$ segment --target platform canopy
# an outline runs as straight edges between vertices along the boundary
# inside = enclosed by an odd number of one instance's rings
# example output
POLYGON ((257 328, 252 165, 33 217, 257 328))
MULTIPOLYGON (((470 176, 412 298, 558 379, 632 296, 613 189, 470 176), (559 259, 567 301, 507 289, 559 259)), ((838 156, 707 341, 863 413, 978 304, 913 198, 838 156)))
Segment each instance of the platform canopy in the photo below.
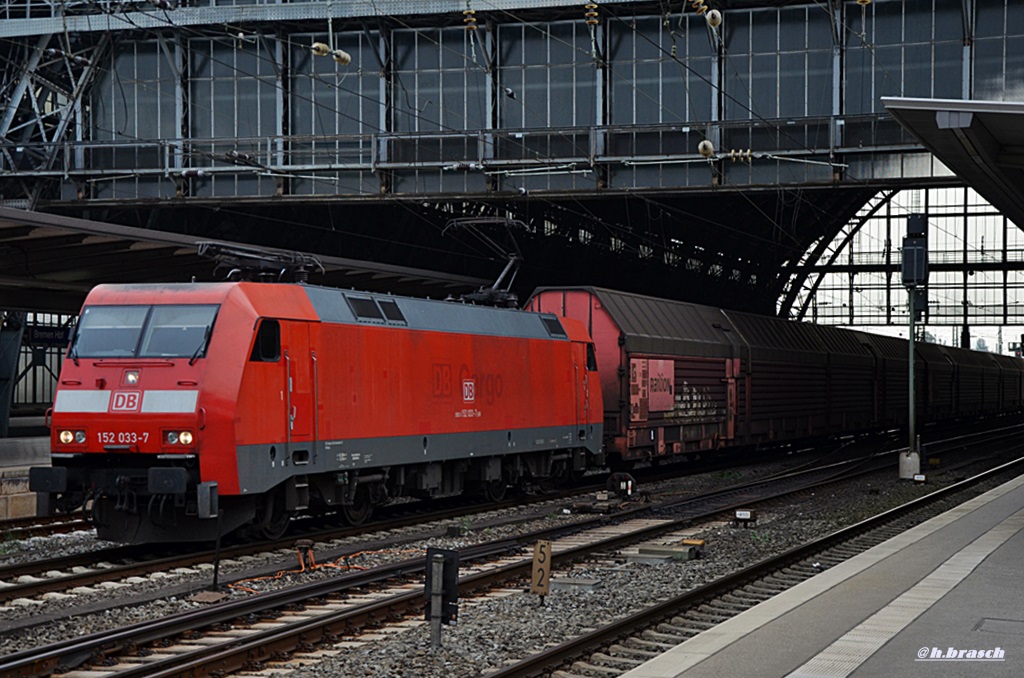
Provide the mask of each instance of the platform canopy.
POLYGON ((1024 102, 1011 102, 898 98, 883 97, 882 102, 889 112, 944 164, 1019 227, 1024 228, 1024 102))
MULTIPOLYGON (((5 207, 0 207, 0 310, 19 310, 77 314, 88 290, 100 283, 181 282, 223 280, 227 270, 216 271, 216 261, 198 256, 198 244, 209 238, 125 226, 5 207)), ((474 290, 489 281, 413 268, 328 256, 316 255, 325 272, 310 274, 309 283, 329 286, 443 298, 449 295, 474 290)), ((252 247, 239 243, 225 243, 242 247, 252 247)))

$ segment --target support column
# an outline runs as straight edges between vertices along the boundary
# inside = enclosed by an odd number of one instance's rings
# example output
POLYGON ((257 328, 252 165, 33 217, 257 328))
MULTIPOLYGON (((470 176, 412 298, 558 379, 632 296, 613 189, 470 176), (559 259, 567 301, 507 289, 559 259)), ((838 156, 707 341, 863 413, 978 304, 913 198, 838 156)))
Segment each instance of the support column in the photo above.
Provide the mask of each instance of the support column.
POLYGON ((10 413, 14 390, 18 374, 18 361, 22 340, 24 323, 22 313, 8 312, 0 325, 0 437, 8 437, 10 413))

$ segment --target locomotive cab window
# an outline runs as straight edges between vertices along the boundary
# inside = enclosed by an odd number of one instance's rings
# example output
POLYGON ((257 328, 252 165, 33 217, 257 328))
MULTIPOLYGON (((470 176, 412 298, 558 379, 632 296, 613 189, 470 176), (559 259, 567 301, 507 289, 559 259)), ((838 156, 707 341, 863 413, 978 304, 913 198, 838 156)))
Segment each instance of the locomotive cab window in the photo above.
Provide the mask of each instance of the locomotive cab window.
POLYGON ((70 350, 71 357, 106 358, 196 358, 204 356, 218 308, 216 305, 128 305, 122 306, 91 306, 83 309, 70 350))
POLYGON ((586 346, 586 367, 588 371, 597 371, 598 369, 596 358, 595 345, 589 342, 586 346))
POLYGON ((200 358, 204 356, 217 310, 217 306, 197 305, 153 306, 142 337, 139 353, 140 357, 200 358))
POLYGON ((94 306, 85 308, 80 316, 69 353, 74 357, 84 357, 95 358, 134 357, 139 338, 149 310, 149 306, 94 306))
POLYGON ((277 362, 281 357, 280 326, 278 321, 263 319, 259 326, 249 362, 277 362))

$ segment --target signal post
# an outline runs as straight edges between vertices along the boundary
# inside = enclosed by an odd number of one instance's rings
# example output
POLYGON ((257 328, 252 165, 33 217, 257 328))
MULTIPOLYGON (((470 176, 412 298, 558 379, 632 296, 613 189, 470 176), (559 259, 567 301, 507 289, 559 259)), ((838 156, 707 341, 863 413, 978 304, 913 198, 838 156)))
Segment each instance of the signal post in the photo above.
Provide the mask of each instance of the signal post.
POLYGON ((928 276, 928 258, 927 223, 923 214, 912 214, 908 216, 907 233, 903 240, 902 255, 902 282, 908 293, 909 336, 908 375, 909 382, 908 395, 908 449, 900 455, 899 478, 911 480, 920 475, 920 442, 916 432, 915 357, 915 321, 920 313, 922 316, 927 305, 926 285, 928 276))

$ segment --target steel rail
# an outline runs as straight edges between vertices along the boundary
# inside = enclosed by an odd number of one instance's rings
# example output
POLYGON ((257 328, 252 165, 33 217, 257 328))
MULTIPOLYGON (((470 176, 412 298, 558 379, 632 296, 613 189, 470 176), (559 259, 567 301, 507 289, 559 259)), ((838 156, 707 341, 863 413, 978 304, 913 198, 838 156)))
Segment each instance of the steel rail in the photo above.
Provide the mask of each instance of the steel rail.
POLYGON ((682 608, 692 608, 842 543, 879 528, 913 511, 950 496, 971 486, 1024 465, 1024 458, 1020 458, 951 485, 771 558, 766 559, 715 581, 614 622, 489 674, 487 678, 526 678, 545 675, 556 668, 632 635, 678 613, 682 608))
MULTIPOLYGON (((117 578, 140 575, 210 562, 214 557, 214 550, 205 550, 189 554, 153 559, 146 553, 159 546, 126 545, 75 556, 40 560, 0 568, 0 578, 9 580, 77 567, 88 567, 93 571, 58 577, 53 577, 20 583, 0 589, 0 603, 20 598, 28 598, 79 586, 87 586, 117 578), (135 561, 101 569, 94 569, 96 562, 135 561)), ((295 538, 333 539, 360 534, 366 527, 348 527, 339 529, 294 535, 274 542, 233 546, 223 550, 221 557, 230 558, 282 548, 292 548, 295 538)), ((442 520, 526 503, 547 501, 559 498, 557 493, 468 507, 460 506, 431 514, 426 520, 442 520)), ((690 500, 694 502, 732 493, 779 479, 804 473, 821 472, 822 468, 805 464, 797 469, 770 475, 748 482, 703 494, 690 500)), ((972 439, 989 436, 996 432, 1010 437, 1022 427, 1010 426, 999 429, 932 442, 929 447, 961 447, 972 439)), ((372 524, 373 529, 384 530, 410 526, 425 520, 423 515, 411 515, 372 524)), ((600 487, 600 483, 562 492, 562 496, 571 496, 600 487)), ((838 462, 833 465, 837 468, 859 461, 855 459, 838 462)), ((829 454, 839 451, 856 441, 850 441, 829 454)))
MULTIPOLYGON (((213 561, 216 552, 210 549, 152 559, 151 552, 163 550, 161 545, 123 545, 78 555, 39 560, 0 567, 0 580, 13 580, 24 576, 37 577, 40 573, 67 570, 77 567, 89 568, 93 571, 20 583, 0 589, 0 603, 20 598, 27 598, 115 579, 192 566, 213 561), (114 562, 131 561, 127 564, 95 569, 96 562, 114 562)), ((329 540, 359 535, 369 529, 384 531, 413 526, 424 521, 438 521, 513 507, 545 502, 585 494, 605 487, 606 476, 601 475, 598 482, 557 492, 507 499, 500 502, 450 508, 424 515, 415 513, 365 525, 308 532, 300 531, 277 541, 229 546, 222 549, 220 557, 225 559, 280 549, 291 549, 297 539, 329 540)), ((775 474, 665 505, 694 502, 757 485, 797 473, 810 473, 821 469, 808 469, 801 471, 775 474)), ((636 509, 646 511, 663 505, 649 505, 636 509)), ((437 534, 436 530, 417 538, 428 538, 437 534)), ((391 508, 394 513, 404 510, 400 505, 391 508)))
MULTIPOLYGON (((108 655, 189 631, 354 588, 422 572, 426 562, 421 557, 354 575, 347 575, 227 603, 135 625, 112 633, 99 633, 0 658, 0 676, 46 675, 90 661, 99 661, 108 655)), ((234 642, 202 648, 189 653, 119 672, 118 676, 191 676, 223 673, 267 660, 273 653, 287 652, 335 637, 367 623, 376 623, 423 608, 423 591, 412 592, 289 626, 256 633, 234 642)), ((724 500, 699 512, 571 548, 552 554, 553 565, 563 565, 587 558, 595 553, 612 550, 718 515, 732 507, 749 506, 752 500, 748 495, 738 504, 734 493, 786 480, 792 487, 760 495, 755 501, 764 501, 828 484, 872 472, 877 468, 829 470, 829 476, 799 483, 800 479, 822 471, 817 469, 798 472, 781 478, 759 479, 695 497, 637 506, 610 516, 600 516, 577 523, 542 529, 520 537, 462 550, 465 561, 520 550, 539 539, 553 539, 586 529, 717 498, 724 500)), ((532 565, 528 557, 516 562, 459 579, 460 593, 464 594, 528 576, 532 565)))
POLYGON ((0 535, 6 540, 24 539, 30 537, 58 534, 91 529, 90 525, 84 520, 81 511, 71 513, 48 516, 38 516, 8 519, 0 522, 0 535))
MULTIPOLYGON (((11 580, 26 576, 35 576, 45 572, 68 570, 77 567, 91 568, 93 571, 23 583, 0 588, 0 603, 19 598, 27 598, 79 586, 85 586, 117 578, 123 578, 212 562, 216 554, 215 550, 208 549, 170 556, 153 558, 151 554, 172 548, 158 544, 154 545, 124 545, 71 556, 38 560, 0 567, 0 580, 11 580), (114 562, 135 561, 100 569, 95 568, 97 562, 114 562)), ((408 514, 362 526, 354 526, 315 531, 299 531, 277 541, 235 545, 222 548, 220 558, 225 559, 281 549, 292 549, 297 539, 332 540, 364 534, 366 530, 383 531, 413 526, 426 521, 439 521, 512 507, 556 500, 564 496, 595 489, 601 484, 564 492, 506 500, 500 503, 479 504, 445 509, 427 514, 408 514)), ((392 512, 401 512, 401 506, 394 506, 392 512)), ((426 538, 438 533, 436 528, 426 538)))
MULTIPOLYGON (((119 651, 199 628, 356 587, 421 572, 425 568, 423 559, 415 559, 354 575, 348 575, 256 596, 133 626, 111 633, 105 632, 11 655, 0 660, 0 675, 48 675, 59 668, 68 668, 119 651)), ((137 674, 130 671, 121 675, 200 675, 202 664, 214 672, 227 670, 228 664, 240 666, 265 660, 267 647, 279 652, 314 643, 316 638, 331 638, 362 623, 380 621, 422 607, 422 592, 413 592, 285 628, 249 635, 244 643, 239 641, 192 652, 182 657, 144 665, 137 674), (181 669, 183 661, 189 668, 181 669)), ((555 566, 582 559, 596 552, 612 550, 722 513, 730 508, 745 506, 876 471, 875 467, 863 469, 841 467, 863 459, 838 463, 839 471, 817 480, 735 503, 718 504, 697 513, 552 554, 555 566)), ((513 539, 463 550, 463 557, 468 560, 520 549, 538 539, 549 539, 612 522, 707 500, 714 497, 727 498, 730 494, 784 480, 791 481, 823 471, 814 469, 758 479, 696 497, 634 507, 614 515, 541 530, 513 539)), ((460 591, 468 592, 529 575, 531 563, 525 560, 460 579, 460 591)), ((922 498, 938 497, 961 488, 966 480, 922 498)), ((1017 460, 986 473, 993 474, 1022 461, 1017 460)), ((846 530, 854 530, 871 521, 865 521, 846 530)), ((978 482, 983 473, 969 481, 978 482)), ((865 459, 877 459, 877 454, 865 459)))

